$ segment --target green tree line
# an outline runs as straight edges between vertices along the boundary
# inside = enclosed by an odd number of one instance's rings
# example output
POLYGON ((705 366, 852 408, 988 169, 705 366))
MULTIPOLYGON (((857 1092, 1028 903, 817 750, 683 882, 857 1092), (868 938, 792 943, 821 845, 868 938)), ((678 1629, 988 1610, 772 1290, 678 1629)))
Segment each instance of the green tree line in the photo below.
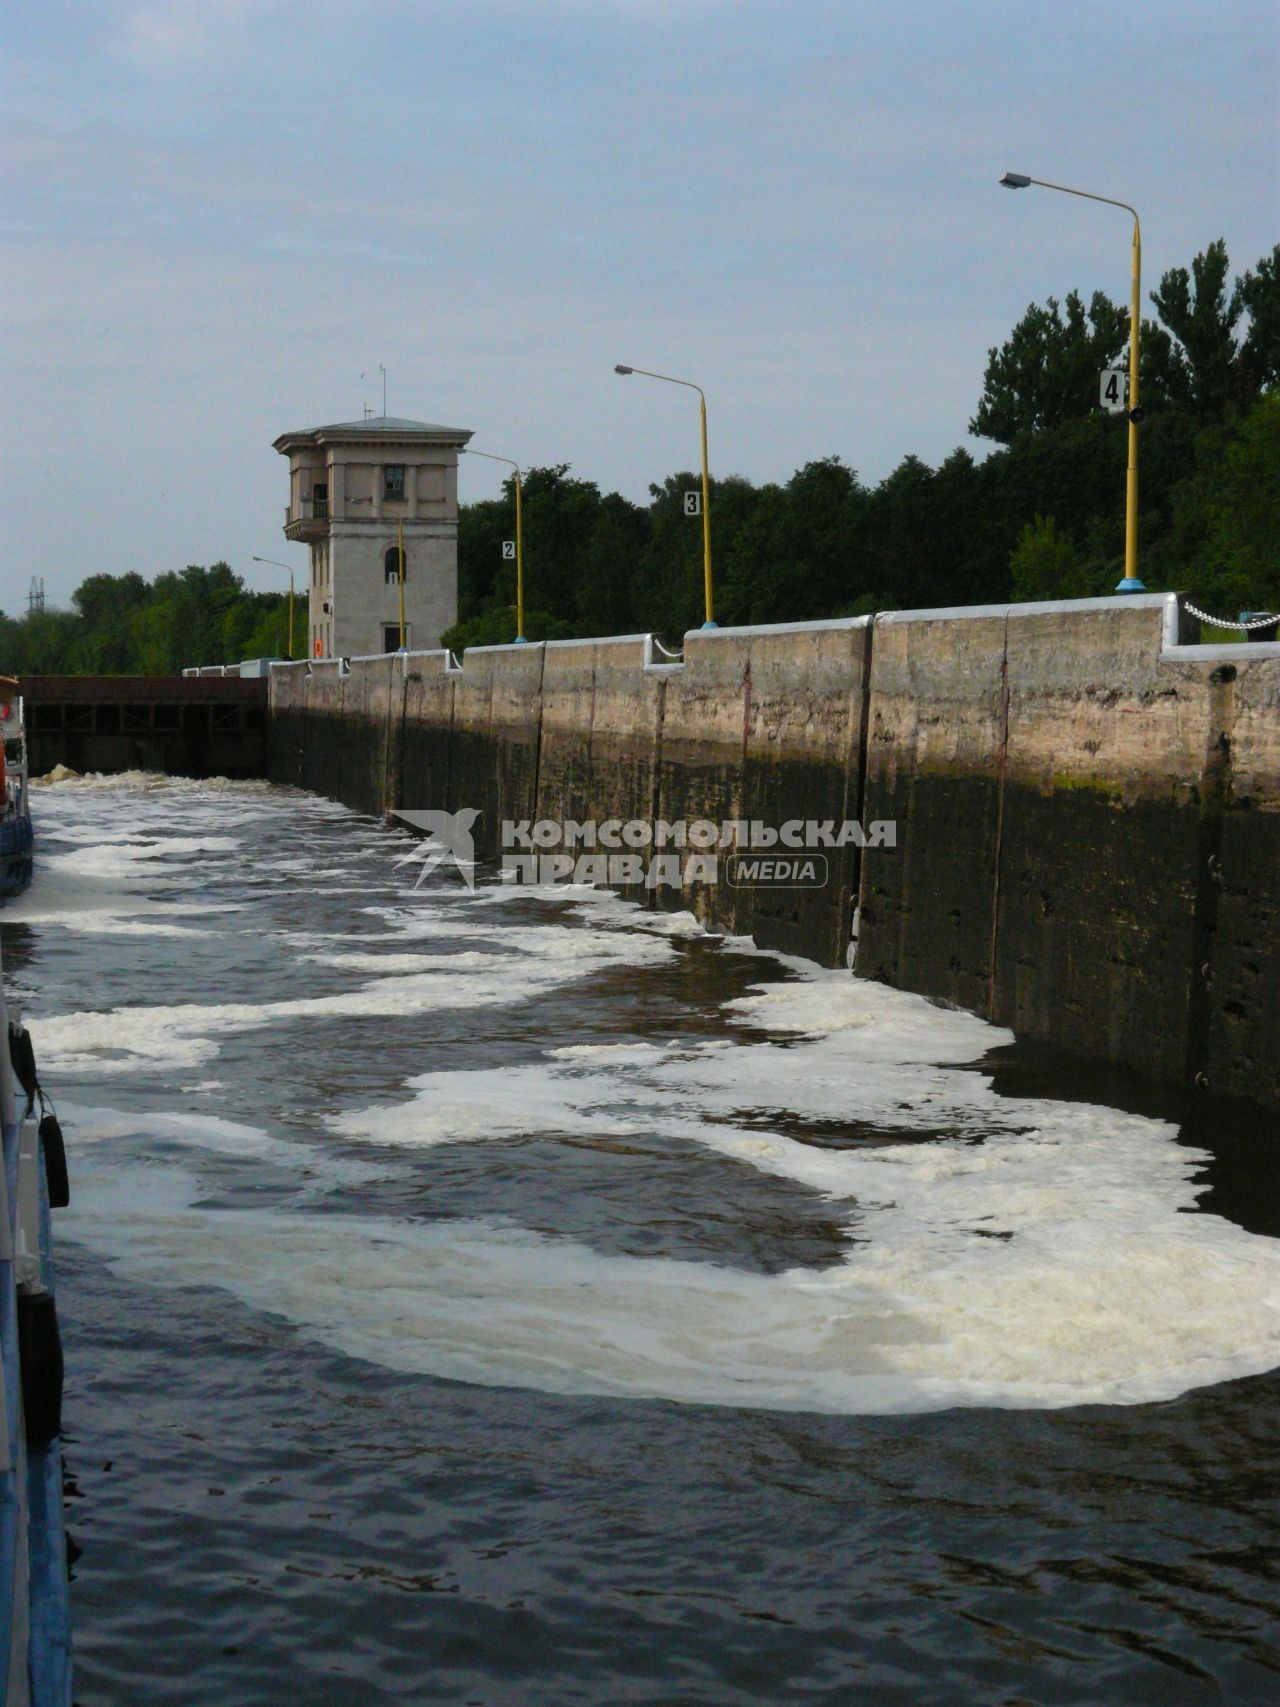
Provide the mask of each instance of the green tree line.
MULTIPOLYGON (((71 610, 39 610, 19 619, 0 614, 0 668, 10 674, 174 674, 191 665, 237 662, 243 658, 286 655, 288 620, 288 595, 250 591, 225 562, 164 573, 149 583, 138 573, 92 575, 73 593, 71 610)), ((305 641, 305 593, 296 613, 297 631, 305 641)))
MULTIPOLYGON (((1098 407, 1099 372, 1123 362, 1129 335, 1129 310, 1097 292, 1030 305, 1004 343, 990 351, 970 431, 997 447, 981 462, 960 447, 934 468, 912 454, 873 487, 836 455, 807 463, 782 485, 726 476, 710 484, 717 620, 724 624, 809 620, 878 610, 1107 594, 1123 573, 1126 422, 1098 407)), ((1206 610, 1280 609, 1280 245, 1232 282, 1226 244, 1219 239, 1184 267, 1167 271, 1150 297, 1156 318, 1143 321, 1139 569, 1148 588, 1187 590, 1206 610)), ((653 630, 671 640, 702 621, 702 524, 684 513, 683 493, 700 485, 699 473, 683 470, 652 486, 647 506, 607 492, 561 465, 529 469, 523 487, 527 636, 534 640, 653 630)), ((189 665, 286 652, 286 597, 249 591, 224 562, 162 575, 149 584, 136 574, 90 576, 74 594, 71 609, 0 619, 0 667, 15 673, 167 673, 189 665)), ((459 621, 444 638, 455 649, 514 638, 515 566, 501 551, 514 534, 514 491, 509 480, 500 498, 461 507, 459 522, 459 621)))

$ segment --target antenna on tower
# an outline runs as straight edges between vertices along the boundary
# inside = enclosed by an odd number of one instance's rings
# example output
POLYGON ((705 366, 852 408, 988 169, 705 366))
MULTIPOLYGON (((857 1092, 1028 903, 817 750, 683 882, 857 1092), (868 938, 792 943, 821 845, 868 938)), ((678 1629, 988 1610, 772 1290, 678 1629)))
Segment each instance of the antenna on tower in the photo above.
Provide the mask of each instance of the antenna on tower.
POLYGON ((380 363, 379 366, 382 377, 382 415, 385 420, 387 413, 387 373, 384 365, 380 363))
POLYGON ((28 599, 28 615, 43 613, 46 607, 46 598, 43 578, 39 576, 33 576, 31 580, 28 599))

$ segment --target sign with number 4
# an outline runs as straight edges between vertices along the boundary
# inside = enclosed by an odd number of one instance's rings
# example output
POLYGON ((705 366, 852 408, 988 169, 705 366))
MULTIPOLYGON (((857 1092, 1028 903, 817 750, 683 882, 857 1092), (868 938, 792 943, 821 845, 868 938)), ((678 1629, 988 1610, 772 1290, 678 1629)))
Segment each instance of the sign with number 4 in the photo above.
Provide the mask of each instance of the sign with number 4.
POLYGON ((684 505, 684 515, 692 517, 699 516, 702 512, 702 499, 701 492, 695 489, 685 490, 683 495, 684 505))
POLYGON ((1102 371, 1100 389, 1100 402, 1102 407, 1112 414, 1123 414, 1126 408, 1127 378, 1124 369, 1114 368, 1102 371))

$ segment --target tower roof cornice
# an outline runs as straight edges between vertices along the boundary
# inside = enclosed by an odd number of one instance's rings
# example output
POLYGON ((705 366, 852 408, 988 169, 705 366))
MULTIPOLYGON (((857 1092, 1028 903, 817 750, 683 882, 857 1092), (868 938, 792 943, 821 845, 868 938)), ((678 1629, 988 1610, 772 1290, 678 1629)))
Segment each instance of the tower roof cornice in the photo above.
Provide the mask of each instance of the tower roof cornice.
POLYGON ((283 433, 272 444, 282 454, 307 445, 319 447, 344 442, 368 443, 378 441, 406 445, 435 445, 460 448, 471 438, 473 430, 389 416, 374 416, 360 420, 326 425, 283 433))

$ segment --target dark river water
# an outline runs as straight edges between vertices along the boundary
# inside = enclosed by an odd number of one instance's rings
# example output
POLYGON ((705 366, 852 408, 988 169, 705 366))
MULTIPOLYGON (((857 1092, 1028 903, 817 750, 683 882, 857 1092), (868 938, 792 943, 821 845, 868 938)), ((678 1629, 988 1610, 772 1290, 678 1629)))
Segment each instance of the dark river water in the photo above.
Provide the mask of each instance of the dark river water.
POLYGON ((1280 1282, 1274 1124, 1225 1105, 1178 1103, 1021 1047, 972 1017, 702 934, 687 915, 651 915, 592 890, 528 891, 436 873, 418 890, 407 836, 291 790, 128 777, 37 789, 38 881, 3 913, 4 961, 67 1132, 74 1205, 55 1216, 64 1343, 77 1695, 82 1707, 575 1703, 1239 1703, 1280 1699, 1278 1445, 1280 1282))

